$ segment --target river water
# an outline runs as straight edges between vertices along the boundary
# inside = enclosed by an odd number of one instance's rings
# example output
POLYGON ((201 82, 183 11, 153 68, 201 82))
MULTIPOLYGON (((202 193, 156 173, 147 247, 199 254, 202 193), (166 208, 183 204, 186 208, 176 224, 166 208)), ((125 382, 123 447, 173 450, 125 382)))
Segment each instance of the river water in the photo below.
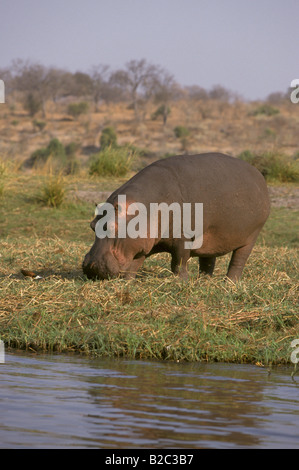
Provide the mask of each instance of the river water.
POLYGON ((274 368, 269 376, 266 369, 251 365, 184 363, 106 359, 91 359, 78 356, 6 353, 5 363, 0 364, 0 448, 97 448, 116 449, 149 448, 153 449, 216 448, 299 448, 299 376, 296 383, 291 378, 292 368, 274 368))

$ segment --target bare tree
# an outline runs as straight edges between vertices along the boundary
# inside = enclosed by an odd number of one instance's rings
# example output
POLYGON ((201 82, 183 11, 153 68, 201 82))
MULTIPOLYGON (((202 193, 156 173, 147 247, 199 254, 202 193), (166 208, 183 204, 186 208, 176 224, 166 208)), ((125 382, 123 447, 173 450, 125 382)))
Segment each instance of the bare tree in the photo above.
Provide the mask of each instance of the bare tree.
POLYGON ((80 97, 84 96, 85 97, 91 96, 92 94, 93 85, 91 77, 86 73, 78 71, 72 75, 71 86, 71 94, 80 97))
POLYGON ((109 83, 109 65, 100 64, 96 66, 93 66, 91 70, 90 75, 92 82, 92 95, 95 107, 96 113, 98 109, 98 105, 100 101, 105 99, 106 94, 109 83))
POLYGON ((46 94, 49 99, 50 97, 55 104, 59 98, 69 95, 71 93, 72 81, 72 74, 64 70, 55 68, 51 67, 53 68, 49 68, 45 82, 46 94))
POLYGON ((176 96, 179 90, 179 88, 172 75, 163 69, 160 68, 156 70, 156 74, 152 82, 152 94, 153 92, 155 102, 161 104, 155 114, 162 115, 163 120, 163 124, 166 125, 167 119, 170 112, 170 103, 176 96))
POLYGON ((126 66, 125 70, 119 70, 113 73, 111 77, 111 83, 116 84, 126 89, 129 93, 132 100, 136 119, 139 120, 140 118, 138 106, 138 100, 140 93, 145 92, 150 83, 155 76, 157 72, 157 66, 147 63, 145 59, 139 60, 132 60, 124 65, 126 66))
POLYGON ((204 88, 197 85, 193 85, 185 87, 186 90, 190 99, 196 101, 207 101, 209 96, 208 93, 204 88))
POLYGON ((232 93, 221 85, 215 85, 211 90, 209 93, 209 97, 214 100, 216 100, 224 102, 229 102, 232 97, 232 93))
POLYGON ((281 92, 272 92, 267 96, 266 101, 273 104, 280 104, 290 97, 290 92, 287 93, 287 96, 285 93, 281 92))
POLYGON ((14 88, 24 93, 26 97, 25 102, 28 106, 28 103, 34 103, 34 107, 36 110, 41 107, 45 117, 45 102, 48 97, 47 92, 47 79, 48 69, 39 63, 32 63, 18 59, 13 62, 12 69, 14 77, 14 88))

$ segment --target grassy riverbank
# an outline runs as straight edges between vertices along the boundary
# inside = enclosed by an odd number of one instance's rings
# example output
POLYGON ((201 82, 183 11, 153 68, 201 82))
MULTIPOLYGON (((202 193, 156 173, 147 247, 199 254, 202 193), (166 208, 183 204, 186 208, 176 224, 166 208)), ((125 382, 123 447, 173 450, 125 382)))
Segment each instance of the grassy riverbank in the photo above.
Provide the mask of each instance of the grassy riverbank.
MULTIPOLYGON (((7 346, 35 351, 79 352, 88 354, 176 360, 249 362, 264 365, 290 362, 290 342, 299 336, 298 291, 298 210, 283 207, 273 207, 271 215, 247 264, 241 282, 236 285, 223 281, 229 259, 228 255, 218 259, 214 278, 197 278, 197 259, 189 262, 190 282, 182 283, 171 274, 169 256, 162 254, 148 259, 139 277, 134 281, 116 280, 100 282, 89 281, 82 274, 81 265, 84 254, 89 250, 94 236, 88 225, 93 215, 93 205, 87 202, 69 199, 59 208, 42 206, 37 197, 43 177, 31 175, 7 175, 6 188, 1 200, 0 281, 0 337, 7 346), (30 269, 42 278, 36 279, 22 276, 20 269, 30 269)), ((119 180, 99 183, 88 183, 92 187, 97 186, 104 190, 118 186, 119 180)), ((70 177, 67 184, 69 192, 88 184, 70 177)))

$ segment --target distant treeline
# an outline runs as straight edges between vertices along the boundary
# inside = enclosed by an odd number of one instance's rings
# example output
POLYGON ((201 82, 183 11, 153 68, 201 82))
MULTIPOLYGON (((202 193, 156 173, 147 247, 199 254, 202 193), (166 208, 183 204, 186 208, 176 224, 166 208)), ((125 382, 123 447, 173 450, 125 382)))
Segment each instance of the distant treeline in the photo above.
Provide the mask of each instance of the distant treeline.
MULTIPOLYGON (((72 73, 66 70, 54 67, 47 67, 41 64, 17 59, 8 67, 0 70, 0 79, 4 80, 5 84, 6 102, 13 102, 20 101, 32 116, 41 109, 45 114, 45 102, 51 100, 56 103, 69 98, 74 100, 83 99, 93 103, 96 112, 101 102, 116 102, 127 101, 131 103, 137 118, 143 104, 151 100, 160 105, 166 114, 169 102, 183 99, 189 99, 201 101, 208 100, 215 100, 223 102, 229 102, 243 99, 238 95, 220 85, 215 85, 209 91, 198 85, 186 86, 179 85, 173 75, 160 66, 148 62, 144 59, 138 60, 132 60, 126 63, 123 69, 111 70, 110 66, 101 64, 92 67, 88 73, 79 71, 72 73)), ((285 93, 279 92, 270 94, 266 100, 273 103, 277 103, 289 99, 289 91, 285 93)))

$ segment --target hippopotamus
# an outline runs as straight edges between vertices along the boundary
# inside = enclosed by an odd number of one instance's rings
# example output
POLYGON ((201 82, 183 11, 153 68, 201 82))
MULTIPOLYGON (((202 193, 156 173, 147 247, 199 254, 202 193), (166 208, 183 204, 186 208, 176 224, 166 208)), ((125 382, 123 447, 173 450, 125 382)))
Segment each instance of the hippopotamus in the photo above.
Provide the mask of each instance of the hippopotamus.
MULTIPOLYGON (((94 244, 83 260, 83 272, 91 279, 107 279, 121 276, 128 279, 134 277, 146 258, 158 252, 168 252, 171 256, 171 271, 184 279, 188 279, 187 262, 192 257, 199 257, 199 272, 212 275, 217 257, 233 252, 226 276, 234 282, 240 279, 244 266, 252 250, 258 236, 269 215, 270 205, 267 186, 264 178, 258 170, 246 162, 234 157, 219 153, 206 153, 195 155, 178 155, 159 160, 145 167, 109 196, 106 201, 115 213, 115 220, 112 226, 112 236, 96 236, 94 244), (125 204, 141 203, 143 208, 149 209, 152 203, 159 205, 164 202, 170 207, 175 202, 182 209, 190 205, 202 209, 201 238, 195 243, 194 233, 191 229, 180 236, 172 232, 175 220, 172 211, 169 211, 169 229, 166 237, 161 227, 161 217, 155 220, 158 225, 152 233, 148 227, 142 236, 120 236, 120 221, 117 217, 123 208, 119 202, 121 197, 125 204)), ((97 233, 97 226, 107 212, 96 215, 90 226, 97 233)), ((132 213, 125 213, 124 223, 128 225, 132 217, 132 213)), ((191 212, 191 225, 195 223, 195 208, 191 212)))

